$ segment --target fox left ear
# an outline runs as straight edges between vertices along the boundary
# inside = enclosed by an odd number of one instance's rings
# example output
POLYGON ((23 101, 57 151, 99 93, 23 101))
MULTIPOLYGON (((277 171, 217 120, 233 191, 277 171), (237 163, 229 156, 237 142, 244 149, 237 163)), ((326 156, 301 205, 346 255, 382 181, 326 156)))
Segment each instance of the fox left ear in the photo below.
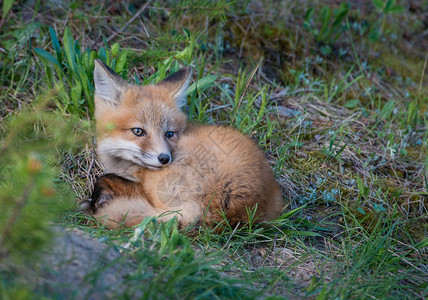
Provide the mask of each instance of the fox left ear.
POLYGON ((177 107, 182 108, 186 103, 186 94, 189 83, 190 82, 192 69, 189 67, 185 67, 161 81, 155 85, 161 86, 167 89, 171 94, 176 103, 177 107))
POLYGON ((128 83, 117 74, 104 63, 100 59, 96 59, 95 62, 94 75, 95 91, 95 95, 114 105, 120 103, 121 99, 128 84, 128 83))

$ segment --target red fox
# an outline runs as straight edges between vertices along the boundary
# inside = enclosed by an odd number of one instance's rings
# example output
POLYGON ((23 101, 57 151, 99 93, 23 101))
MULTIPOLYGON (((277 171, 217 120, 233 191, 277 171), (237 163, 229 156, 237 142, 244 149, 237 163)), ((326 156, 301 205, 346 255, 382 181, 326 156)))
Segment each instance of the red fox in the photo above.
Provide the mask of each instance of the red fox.
POLYGON ((154 216, 163 222, 176 216, 181 227, 192 225, 198 226, 203 224, 213 227, 225 217, 231 226, 248 221, 248 209, 256 209, 255 217, 258 222, 271 220, 278 217, 283 207, 281 191, 262 152, 250 138, 231 128, 217 126, 188 123, 186 116, 181 109, 185 103, 186 92, 191 76, 191 68, 184 68, 156 84, 145 86, 138 86, 129 84, 102 62, 96 59, 94 72, 95 90, 95 108, 97 151, 107 173, 97 180, 91 200, 84 205, 89 213, 99 220, 108 228, 114 228, 120 225, 131 227, 141 222, 145 217, 154 216))

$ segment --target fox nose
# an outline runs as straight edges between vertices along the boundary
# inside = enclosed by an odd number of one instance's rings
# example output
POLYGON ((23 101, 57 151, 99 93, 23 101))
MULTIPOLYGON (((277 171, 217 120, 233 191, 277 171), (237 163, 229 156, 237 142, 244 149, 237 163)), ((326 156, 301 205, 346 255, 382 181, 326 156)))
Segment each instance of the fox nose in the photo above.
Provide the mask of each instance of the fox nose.
POLYGON ((164 165, 169 163, 171 158, 169 154, 161 153, 158 157, 159 162, 164 165))

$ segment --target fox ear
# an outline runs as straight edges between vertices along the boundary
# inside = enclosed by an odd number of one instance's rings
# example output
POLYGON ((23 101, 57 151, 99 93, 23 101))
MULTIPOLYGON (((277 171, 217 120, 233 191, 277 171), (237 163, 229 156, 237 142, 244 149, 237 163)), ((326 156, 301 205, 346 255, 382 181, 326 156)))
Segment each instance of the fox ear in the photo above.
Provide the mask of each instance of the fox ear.
POLYGON ((191 74, 192 70, 190 67, 185 67, 156 84, 165 88, 169 91, 178 107, 181 108, 186 104, 186 92, 191 78, 191 74))
POLYGON ((99 59, 96 59, 95 62, 94 77, 95 87, 95 95, 113 104, 117 104, 121 101, 124 91, 128 84, 128 83, 117 74, 99 59))

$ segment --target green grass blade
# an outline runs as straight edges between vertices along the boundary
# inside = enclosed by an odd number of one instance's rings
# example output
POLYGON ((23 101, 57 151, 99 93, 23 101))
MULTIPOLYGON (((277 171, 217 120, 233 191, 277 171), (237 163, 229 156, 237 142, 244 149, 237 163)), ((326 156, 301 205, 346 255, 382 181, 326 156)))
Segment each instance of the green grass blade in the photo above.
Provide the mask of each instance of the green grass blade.
POLYGON ((104 47, 100 47, 98 53, 98 58, 99 58, 105 63, 108 65, 109 63, 107 59, 107 55, 106 51, 104 47))
POLYGON ((425 239, 415 245, 414 244, 414 248, 419 249, 421 249, 425 247, 428 247, 428 238, 425 238, 425 239))
POLYGON ((57 59, 51 55, 51 54, 44 50, 40 48, 35 48, 34 50, 38 56, 45 60, 46 60, 58 66, 58 67, 62 67, 61 66, 57 59))
POLYGON ((300 207, 299 207, 288 212, 282 215, 275 220, 283 220, 288 219, 292 216, 294 215, 307 206, 308 205, 304 205, 300 207))
POLYGON ((117 61, 115 69, 115 72, 119 74, 123 71, 126 65, 127 59, 127 51, 123 51, 120 55, 117 61))
POLYGON ((4 0, 3 3, 2 10, 3 18, 5 18, 6 17, 14 2, 14 0, 4 0))
POLYGON ((69 28, 67 26, 64 32, 63 41, 64 50, 67 60, 68 64, 73 71, 77 73, 77 72, 74 49, 74 40, 71 33, 69 28))
POLYGON ((188 88, 187 93, 189 94, 193 93, 197 88, 198 91, 202 91, 212 86, 216 80, 217 78, 217 76, 213 75, 208 75, 204 77, 195 82, 188 88))
POLYGON ((62 56, 61 49, 56 33, 52 27, 49 27, 49 31, 51 38, 53 47, 56 53, 56 54, 58 61, 61 61, 62 56))

